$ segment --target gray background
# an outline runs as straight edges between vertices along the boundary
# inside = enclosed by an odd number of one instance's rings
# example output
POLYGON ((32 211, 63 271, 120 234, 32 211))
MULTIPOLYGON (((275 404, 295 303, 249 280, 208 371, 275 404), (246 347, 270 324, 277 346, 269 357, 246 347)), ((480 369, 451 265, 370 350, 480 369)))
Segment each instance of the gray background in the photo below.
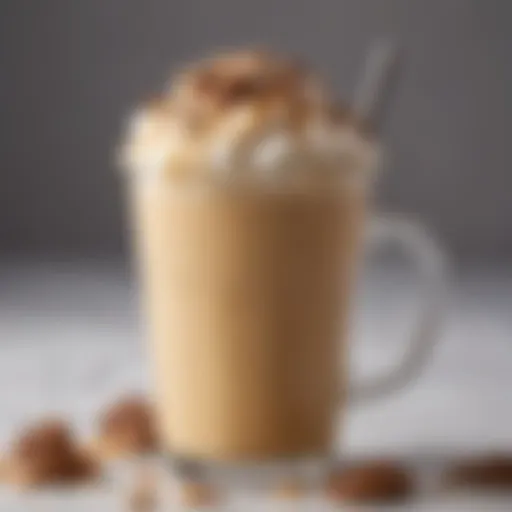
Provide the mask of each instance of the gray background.
POLYGON ((5 250, 39 252, 70 251, 95 255, 124 253, 123 204, 119 180, 111 159, 123 118, 136 101, 158 89, 172 68, 213 48, 245 43, 264 43, 304 55, 329 74, 342 95, 350 95, 367 48, 376 36, 393 35, 406 49, 406 64, 394 103, 382 128, 389 159, 377 193, 381 208, 404 211, 424 219, 437 230, 456 255, 466 259, 507 259, 512 255, 512 159, 506 150, 511 131, 512 107, 508 93, 512 85, 511 36, 512 2, 505 0, 149 0, 2 0, 0 6, 0 147, 2 159, 0 186, 0 247, 5 250))

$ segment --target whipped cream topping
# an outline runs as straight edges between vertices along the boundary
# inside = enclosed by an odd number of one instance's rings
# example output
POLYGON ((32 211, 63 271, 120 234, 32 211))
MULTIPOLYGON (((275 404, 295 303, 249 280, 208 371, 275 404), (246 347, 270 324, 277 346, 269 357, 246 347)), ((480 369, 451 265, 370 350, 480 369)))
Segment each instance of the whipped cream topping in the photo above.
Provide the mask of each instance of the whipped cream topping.
POLYGON ((377 146, 360 122, 349 110, 335 103, 327 89, 315 75, 299 66, 292 60, 262 52, 248 51, 222 55, 191 66, 176 78, 160 97, 138 108, 130 118, 121 150, 121 166, 132 172, 178 179, 199 178, 232 178, 244 177, 268 179, 314 172, 315 175, 357 171, 365 174, 375 166, 377 155, 377 146))

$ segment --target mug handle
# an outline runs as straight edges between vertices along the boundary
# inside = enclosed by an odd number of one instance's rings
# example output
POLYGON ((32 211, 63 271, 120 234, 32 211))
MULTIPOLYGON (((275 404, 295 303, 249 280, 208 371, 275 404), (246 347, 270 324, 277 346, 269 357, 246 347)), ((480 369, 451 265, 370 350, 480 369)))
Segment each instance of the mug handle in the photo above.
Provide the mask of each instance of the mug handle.
POLYGON ((422 301, 415 324, 412 329, 408 346, 401 361, 388 372, 369 379, 370 381, 349 385, 348 399, 358 403, 382 398, 402 389, 418 376, 429 360, 435 344, 438 339, 444 312, 446 292, 445 287, 446 262, 444 252, 434 237, 420 224, 398 215, 385 215, 372 219, 368 233, 370 246, 395 245, 401 249, 406 257, 413 263, 419 276, 422 301))

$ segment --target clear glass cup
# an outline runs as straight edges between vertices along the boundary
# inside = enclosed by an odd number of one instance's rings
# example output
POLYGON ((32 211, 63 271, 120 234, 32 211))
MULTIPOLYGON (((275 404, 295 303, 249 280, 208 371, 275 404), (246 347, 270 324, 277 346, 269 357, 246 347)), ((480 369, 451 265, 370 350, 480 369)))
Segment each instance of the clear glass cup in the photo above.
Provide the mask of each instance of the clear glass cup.
POLYGON ((420 373, 436 340, 443 311, 444 257, 439 245, 423 226, 399 215, 375 216, 368 214, 371 185, 361 180, 342 180, 334 187, 259 186, 230 184, 177 184, 134 178, 130 182, 131 209, 142 284, 154 381, 154 390, 160 421, 165 463, 180 479, 221 487, 227 485, 242 489, 267 488, 296 481, 306 488, 319 490, 337 455, 334 444, 348 403, 379 398, 401 389, 420 373), (393 370, 366 383, 351 384, 347 361, 352 304, 362 251, 367 242, 372 247, 395 243, 417 269, 422 300, 405 356, 393 370))

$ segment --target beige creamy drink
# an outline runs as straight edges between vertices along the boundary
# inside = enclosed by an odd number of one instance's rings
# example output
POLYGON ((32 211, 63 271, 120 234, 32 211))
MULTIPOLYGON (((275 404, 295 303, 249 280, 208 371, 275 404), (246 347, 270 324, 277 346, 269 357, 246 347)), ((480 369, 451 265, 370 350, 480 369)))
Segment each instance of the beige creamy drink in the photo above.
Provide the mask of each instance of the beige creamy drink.
POLYGON ((131 175, 134 220, 144 286, 159 411, 166 450, 176 455, 206 460, 249 460, 325 453, 330 447, 333 421, 343 394, 346 318, 365 202, 365 184, 375 159, 374 146, 348 111, 336 107, 316 78, 286 59, 258 52, 241 52, 204 61, 184 72, 160 99, 139 110, 131 121, 121 157, 131 175))

